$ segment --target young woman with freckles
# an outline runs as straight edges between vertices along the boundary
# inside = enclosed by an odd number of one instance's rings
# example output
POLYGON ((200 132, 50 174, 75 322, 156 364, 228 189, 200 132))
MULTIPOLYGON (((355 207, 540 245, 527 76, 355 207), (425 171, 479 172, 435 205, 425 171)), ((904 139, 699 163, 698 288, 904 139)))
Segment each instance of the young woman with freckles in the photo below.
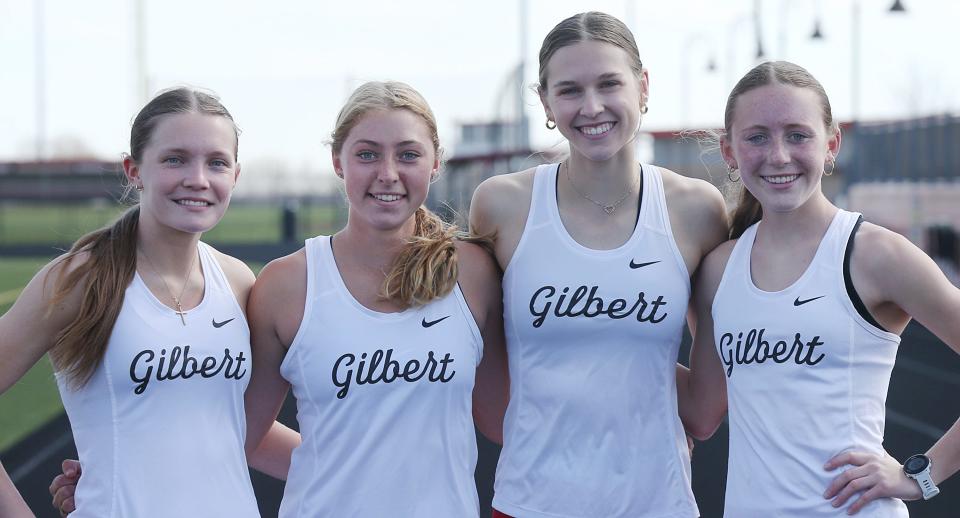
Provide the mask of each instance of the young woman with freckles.
MULTIPOLYGON (((139 201, 111 225, 80 238, 68 253, 52 261, 35 276, 0 322, 0 391, 6 390, 48 352, 81 460, 64 463, 74 477, 61 479, 58 508, 79 517, 259 516, 244 456, 245 425, 243 394, 250 377, 249 333, 243 311, 254 277, 241 261, 220 253, 200 241, 201 234, 218 223, 227 208, 239 173, 237 129, 231 116, 214 95, 180 87, 160 93, 141 110, 131 128, 130 154, 122 161, 129 188, 139 190, 139 201), (82 464, 84 480, 75 484, 82 464)), ((4 472, 0 478, 0 516, 32 516, 4 472)), ((286 473, 284 456, 252 453, 250 462, 268 473, 286 473)), ((285 444, 288 452, 297 439, 290 430, 273 429, 265 446, 285 444)))
POLYGON ((349 204, 347 225, 334 235, 310 238, 302 250, 268 264, 259 275, 248 305, 253 337, 253 374, 247 399, 247 408, 261 419, 248 419, 248 441, 254 446, 275 417, 289 387, 294 391, 303 443, 294 451, 280 512, 283 517, 395 516, 454 517, 479 516, 479 504, 474 478, 477 450, 474 425, 490 439, 501 442, 502 418, 509 389, 503 338, 499 274, 489 254, 423 207, 429 185, 437 175, 441 154, 435 118, 423 97, 405 83, 373 81, 357 88, 342 108, 332 135, 333 167, 343 182, 349 204))
POLYGON ((824 88, 807 70, 789 62, 767 62, 752 69, 736 84, 727 101, 721 151, 734 179, 739 177, 745 190, 733 217, 732 240, 720 246, 704 260, 695 296, 700 331, 693 344, 688 425, 707 434, 718 425, 729 397, 730 444, 725 516, 833 517, 862 511, 869 517, 906 517, 908 512, 902 501, 935 496, 936 485, 960 469, 960 425, 955 424, 933 447, 901 464, 883 449, 885 398, 902 331, 913 317, 952 348, 960 353, 960 294, 929 257, 903 237, 833 205, 822 193, 821 177, 832 172, 842 139, 824 88))
POLYGON ((546 36, 540 51, 539 92, 550 130, 555 128, 569 141, 569 156, 560 163, 490 178, 478 187, 471 206, 471 224, 476 234, 495 236, 494 251, 503 272, 504 309, 512 394, 504 425, 504 446, 498 465, 494 500, 495 516, 536 517, 695 517, 699 515, 690 485, 690 468, 686 437, 678 414, 677 391, 686 391, 686 376, 677 379, 676 361, 690 296, 690 278, 704 256, 728 235, 723 197, 712 185, 636 160, 635 139, 648 102, 649 80, 631 32, 620 20, 602 13, 587 12, 563 20, 546 36))

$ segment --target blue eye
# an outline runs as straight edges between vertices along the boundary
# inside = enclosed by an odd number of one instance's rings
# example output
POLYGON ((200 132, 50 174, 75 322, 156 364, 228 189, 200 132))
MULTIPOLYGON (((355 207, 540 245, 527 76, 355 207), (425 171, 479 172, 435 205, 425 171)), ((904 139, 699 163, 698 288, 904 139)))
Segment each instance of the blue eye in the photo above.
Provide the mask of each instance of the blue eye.
POLYGON ((376 159, 376 154, 371 151, 359 151, 356 155, 360 160, 365 161, 371 161, 376 159))
POLYGON ((215 159, 211 161, 211 166, 219 168, 224 168, 229 167, 229 163, 225 160, 221 159, 215 159))
POLYGON ((761 144, 765 142, 766 140, 766 136, 761 134, 757 134, 749 137, 746 140, 751 143, 756 144, 761 144))
POLYGON ((164 159, 163 159, 162 163, 166 164, 175 165, 179 165, 183 164, 183 160, 179 157, 168 157, 164 159))
POLYGON ((799 143, 808 140, 810 137, 804 134, 800 133, 791 133, 788 137, 789 140, 799 143))
POLYGON ((610 88, 615 87, 620 85, 620 82, 615 80, 607 80, 609 81, 604 81, 600 84, 601 88, 610 88))
POLYGON ((414 161, 421 157, 419 153, 412 151, 406 151, 406 152, 401 153, 400 159, 404 161, 414 161))
POLYGON ((574 94, 580 91, 579 90, 579 89, 575 87, 565 87, 567 88, 562 88, 558 91, 558 95, 561 96, 565 96, 574 94))

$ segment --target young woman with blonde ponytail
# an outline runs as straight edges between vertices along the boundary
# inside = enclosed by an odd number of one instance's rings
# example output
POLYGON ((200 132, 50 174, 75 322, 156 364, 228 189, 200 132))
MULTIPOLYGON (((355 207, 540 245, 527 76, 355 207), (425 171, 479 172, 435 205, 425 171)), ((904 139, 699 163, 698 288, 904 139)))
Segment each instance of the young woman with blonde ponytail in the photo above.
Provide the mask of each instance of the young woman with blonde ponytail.
POLYGON ((440 148, 435 119, 425 100, 411 87, 397 82, 370 82, 356 89, 340 112, 331 140, 334 172, 343 180, 349 207, 347 226, 332 236, 309 238, 302 250, 266 265, 255 285, 248 304, 253 340, 253 374, 247 399, 248 411, 263 418, 249 421, 248 443, 255 445, 277 413, 289 387, 294 391, 303 443, 294 452, 280 513, 283 517, 385 516, 476 517, 479 511, 474 475, 477 454, 473 423, 492 440, 500 441, 503 412, 508 394, 498 270, 486 252, 422 206, 440 165, 440 148))
MULTIPOLYGON (((124 213, 116 223, 80 238, 68 253, 50 263, 35 276, 0 323, 0 393, 10 387, 45 354, 49 353, 81 461, 69 469, 76 476, 82 466, 83 478, 75 487, 68 483, 58 502, 62 513, 74 509, 75 517, 259 516, 244 456, 245 417, 242 397, 250 377, 249 335, 243 310, 255 276, 241 261, 220 253, 200 241, 201 233, 217 224, 227 209, 240 169, 237 159, 238 131, 230 114, 214 95, 180 87, 160 93, 143 108, 132 125, 130 151, 122 163, 130 188, 139 191, 139 203, 124 213)), ((0 516, 31 516, 6 476, 0 477, 0 516)), ((287 470, 282 454, 259 467, 280 477, 287 470)))

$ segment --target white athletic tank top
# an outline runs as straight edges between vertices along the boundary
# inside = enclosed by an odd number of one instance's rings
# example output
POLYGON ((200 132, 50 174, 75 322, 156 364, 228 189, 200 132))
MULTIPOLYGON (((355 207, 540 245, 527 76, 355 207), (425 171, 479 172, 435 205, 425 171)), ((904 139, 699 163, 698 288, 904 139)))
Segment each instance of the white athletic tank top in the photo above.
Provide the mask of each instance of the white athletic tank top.
MULTIPOLYGON (((727 375, 730 442, 725 507, 726 517, 760 516, 802 518, 846 516, 846 508, 855 498, 838 510, 822 497, 830 482, 846 468, 828 472, 822 467, 831 457, 848 450, 882 452, 886 393, 900 338, 871 324, 860 315, 847 293, 843 272, 844 255, 850 235, 860 214, 838 210, 807 269, 794 284, 778 292, 762 291, 754 285, 750 272, 750 257, 758 225, 750 226, 734 245, 713 303, 715 342, 727 375)), ((909 516, 901 500, 885 499, 872 502, 860 512, 872 518, 909 516)))
POLYGON ((332 254, 330 237, 322 236, 306 240, 307 272, 307 295, 302 323, 282 363, 281 375, 290 382, 297 404, 297 416, 303 441, 294 451, 280 511, 280 517, 414 517, 421 518, 478 517, 479 505, 474 478, 477 450, 472 413, 472 393, 476 368, 482 356, 482 337, 458 286, 447 296, 426 305, 395 313, 382 313, 365 308, 347 290, 332 254))
POLYGON ((159 302, 137 273, 125 292, 122 308, 112 331, 104 358, 87 384, 79 390, 70 389, 62 373, 57 373, 57 383, 70 422, 83 471, 75 493, 76 510, 71 518, 167 518, 175 516, 260 516, 250 481, 244 449, 246 428, 243 395, 250 378, 250 341, 247 321, 223 272, 208 246, 199 242, 199 257, 204 276, 203 301, 185 315, 186 327, 172 309, 159 302))
POLYGON ((690 292, 689 274, 672 236, 659 168, 642 165, 642 196, 636 230, 621 247, 604 251, 589 249, 576 242, 562 226, 556 199, 557 164, 538 166, 533 183, 531 205, 522 236, 502 279, 511 382, 511 398, 505 420, 503 449, 498 463, 493 507, 515 517, 612 517, 687 518, 699 515, 690 484, 690 466, 685 436, 677 411, 675 369, 690 292))

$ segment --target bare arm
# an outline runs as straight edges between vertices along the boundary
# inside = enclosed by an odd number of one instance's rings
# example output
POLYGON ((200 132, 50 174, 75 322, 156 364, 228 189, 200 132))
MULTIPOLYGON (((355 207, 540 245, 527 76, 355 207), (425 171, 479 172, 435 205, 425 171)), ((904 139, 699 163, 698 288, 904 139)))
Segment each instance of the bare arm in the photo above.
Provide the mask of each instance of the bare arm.
MULTIPOLYGON (((877 226, 865 224, 857 233, 852 260, 851 274, 858 293, 872 313, 885 328, 901 331, 911 318, 915 319, 955 351, 960 352, 960 291, 950 283, 932 260, 904 237, 877 226)), ((858 492, 863 492, 848 510, 851 515, 876 498, 892 497, 910 500, 920 498, 921 492, 917 483, 904 475, 901 464, 890 456, 859 452, 848 452, 835 457, 826 464, 828 471, 847 464, 854 465, 835 479, 827 490, 826 497, 833 498, 836 506, 842 505, 858 492)), ((960 422, 956 422, 926 453, 932 463, 931 473, 934 483, 938 484, 960 470, 960 422)))
POLYGON ((0 463, 0 516, 12 518, 34 518, 34 514, 30 510, 20 494, 16 489, 13 484, 2 465, 0 463))
POLYGON ((714 328, 712 316, 713 301, 731 251, 733 241, 719 247, 704 260, 695 278, 692 305, 696 316, 691 328, 693 339, 690 355, 690 373, 685 377, 686 385, 682 385, 678 377, 679 407, 681 418, 688 433, 700 440, 704 440, 712 436, 724 417, 727 407, 726 383, 723 367, 714 344, 714 328))
POLYGON ((272 262, 263 269, 251 292, 247 307, 251 329, 252 375, 245 396, 247 427, 246 446, 248 461, 252 467, 276 478, 285 479, 289 469, 291 452, 300 442, 300 435, 275 421, 290 385, 280 376, 280 366, 302 318, 306 292, 306 268, 305 255, 302 251, 272 262))
POLYGON ((509 379, 502 317, 503 313, 499 272, 492 257, 479 246, 466 243, 458 243, 459 279, 465 298, 480 329, 483 341, 483 356, 477 368, 473 397, 473 413, 476 426, 491 441, 502 444, 503 420, 509 398, 509 379))
POLYGON ((689 370, 677 365, 678 408, 687 433, 702 441, 712 435, 726 411, 726 387, 719 364, 713 345, 712 301, 726 262, 726 257, 710 259, 710 253, 727 239, 728 223, 724 201, 718 190, 706 181, 687 178, 670 171, 663 171, 665 193, 674 237, 692 279, 692 292, 686 319, 693 339, 689 370))
MULTIPOLYGON (((63 266, 60 260, 55 260, 40 270, 24 289, 15 303, 0 319, 0 370, 0 395, 14 384, 45 354, 54 347, 57 334, 75 318, 79 307, 81 289, 73 289, 62 302, 48 312, 54 291, 56 279, 63 266)), ((0 516, 33 516, 29 510, 4 469, 0 465, 0 516)), ((71 267, 75 267, 83 261, 85 257, 77 257, 71 267)))
POLYGON ((474 193, 470 208, 470 229, 474 234, 492 238, 494 242, 495 257, 501 271, 505 269, 515 251, 523 232, 530 207, 534 169, 530 169, 522 172, 500 175, 489 178, 480 184, 474 193))

